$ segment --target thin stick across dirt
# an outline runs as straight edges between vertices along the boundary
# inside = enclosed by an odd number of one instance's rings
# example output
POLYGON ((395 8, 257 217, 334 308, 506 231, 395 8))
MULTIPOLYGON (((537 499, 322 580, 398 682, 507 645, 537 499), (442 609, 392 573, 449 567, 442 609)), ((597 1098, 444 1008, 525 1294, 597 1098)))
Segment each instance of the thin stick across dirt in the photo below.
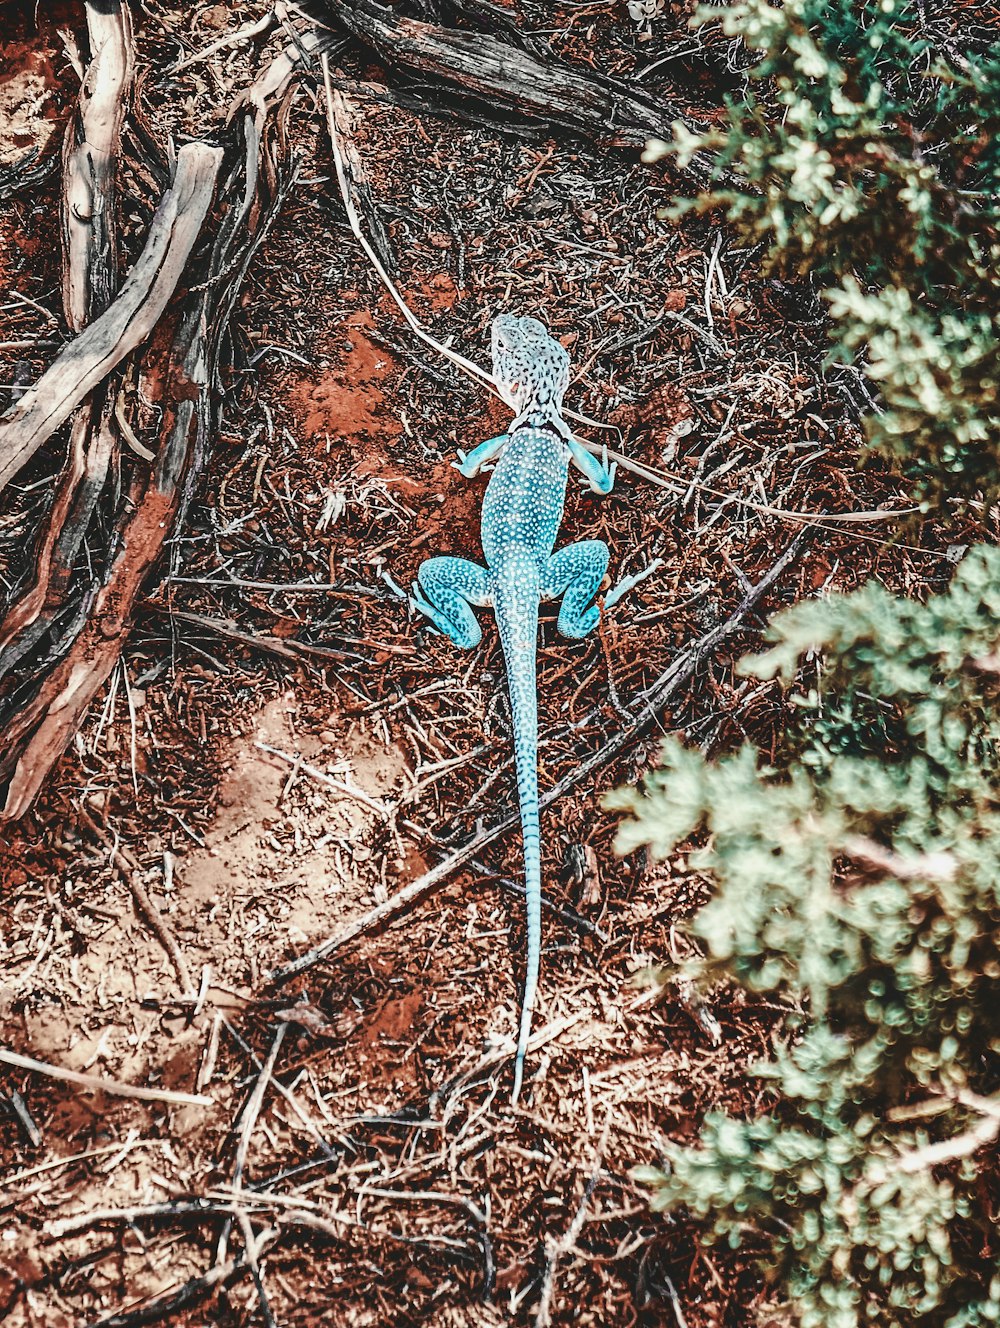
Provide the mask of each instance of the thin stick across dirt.
POLYGON ((5 1048, 0 1048, 0 1063, 75 1085, 91 1092, 100 1092, 141 1101, 157 1102, 176 1105, 205 1106, 215 1105, 213 1099, 207 1096, 127 1084, 116 1080, 82 1073, 68 1068, 54 1065, 13 1052, 5 1048))

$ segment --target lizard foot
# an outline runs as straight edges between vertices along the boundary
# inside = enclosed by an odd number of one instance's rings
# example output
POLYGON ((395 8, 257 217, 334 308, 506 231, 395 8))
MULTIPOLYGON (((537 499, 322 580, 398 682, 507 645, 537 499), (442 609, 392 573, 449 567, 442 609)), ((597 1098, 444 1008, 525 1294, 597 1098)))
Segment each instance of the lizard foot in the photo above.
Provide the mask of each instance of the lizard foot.
POLYGON ((581 487, 599 495, 607 495, 613 490, 618 467, 617 461, 611 461, 609 466, 607 445, 603 445, 600 463, 593 461, 593 467, 581 481, 581 487))
POLYGON ((656 571, 665 561, 661 558, 656 558, 643 570, 636 574, 624 578, 613 587, 604 598, 604 608, 609 609, 631 590, 656 571))
POLYGON ((465 478, 475 478, 479 473, 493 469, 492 465, 488 463, 477 464, 469 459, 469 454, 458 448, 457 454, 459 459, 450 463, 452 468, 457 469, 465 478))
POLYGON ((461 449, 457 449, 458 461, 450 464, 466 478, 474 478, 481 472, 492 469, 498 456, 509 440, 509 434, 503 434, 482 443, 468 453, 461 449))

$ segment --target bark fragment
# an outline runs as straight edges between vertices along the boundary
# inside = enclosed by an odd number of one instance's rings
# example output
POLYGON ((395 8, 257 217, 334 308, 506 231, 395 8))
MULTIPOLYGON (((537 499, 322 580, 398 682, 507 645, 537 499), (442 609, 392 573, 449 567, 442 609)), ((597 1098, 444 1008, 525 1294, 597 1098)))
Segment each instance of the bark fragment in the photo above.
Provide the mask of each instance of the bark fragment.
MULTIPOLYGON (((184 510, 209 448, 220 407, 228 322, 252 256, 281 206, 295 177, 285 135, 294 68, 256 94, 225 132, 226 147, 197 141, 181 147, 141 252, 117 295, 78 334, 0 420, 0 490, 72 416, 67 459, 40 531, 29 575, 0 624, 0 820, 22 816, 76 732, 92 700, 116 666, 142 585, 184 510), (141 382, 144 399, 160 412, 153 463, 130 456, 112 471, 123 437, 130 446, 135 435, 115 372, 118 366, 141 382), (91 557, 79 557, 85 540, 91 557)), ((100 267, 105 287, 115 280, 114 162, 69 150, 64 158, 66 317, 73 327, 102 303, 101 284, 91 278, 100 267), (70 201, 85 184, 104 215, 98 228, 75 224, 84 219, 70 201)), ((84 72, 81 116, 99 114, 102 143, 117 155, 124 98, 131 81, 131 61, 122 45, 128 24, 113 2, 93 5, 92 65, 84 72), (117 14, 117 28, 96 24, 117 14)))

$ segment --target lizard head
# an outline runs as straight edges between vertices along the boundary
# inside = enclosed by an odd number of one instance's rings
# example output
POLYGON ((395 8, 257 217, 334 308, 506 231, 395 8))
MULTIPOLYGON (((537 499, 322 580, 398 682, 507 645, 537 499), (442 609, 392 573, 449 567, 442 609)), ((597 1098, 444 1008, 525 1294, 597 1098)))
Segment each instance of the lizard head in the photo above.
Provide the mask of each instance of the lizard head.
POLYGON ((530 408, 559 410, 569 381, 569 355, 563 346, 551 336, 539 319, 499 313, 492 322, 492 351, 494 378, 502 399, 518 414, 530 408))

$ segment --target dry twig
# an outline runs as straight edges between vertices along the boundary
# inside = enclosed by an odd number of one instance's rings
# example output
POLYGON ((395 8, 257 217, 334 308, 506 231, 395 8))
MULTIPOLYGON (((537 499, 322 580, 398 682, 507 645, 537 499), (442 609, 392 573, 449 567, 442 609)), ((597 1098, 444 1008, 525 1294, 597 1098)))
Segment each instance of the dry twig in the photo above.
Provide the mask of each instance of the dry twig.
POLYGON ((111 860, 130 890, 140 911, 150 923, 154 932, 172 961, 180 981, 182 997, 196 997, 196 988, 183 953, 160 912, 139 878, 139 866, 127 851, 100 826, 81 805, 79 809, 80 819, 94 837, 107 848, 111 860))
POLYGON ((21 1069, 73 1084, 94 1092, 106 1092, 112 1095, 140 1100, 179 1105, 214 1106, 215 1102, 212 1098, 201 1095, 129 1085, 119 1081, 86 1074, 27 1057, 0 1047, 0 1062, 21 1069))

